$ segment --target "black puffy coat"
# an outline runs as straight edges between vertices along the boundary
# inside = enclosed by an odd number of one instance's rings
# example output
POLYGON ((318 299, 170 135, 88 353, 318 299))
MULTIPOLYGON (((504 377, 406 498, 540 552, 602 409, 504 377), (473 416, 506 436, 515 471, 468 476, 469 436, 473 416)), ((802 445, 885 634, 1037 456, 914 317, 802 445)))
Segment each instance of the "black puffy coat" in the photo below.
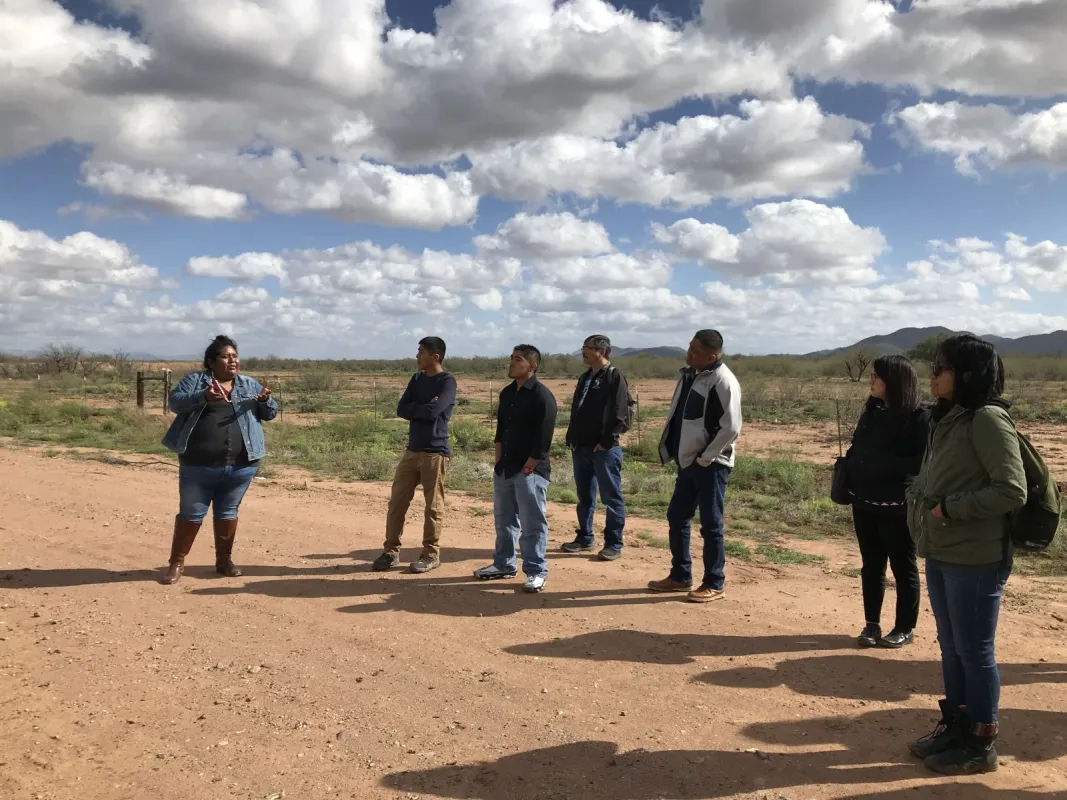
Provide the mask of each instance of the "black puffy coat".
POLYGON ((848 489, 855 503, 892 512, 905 513, 905 489, 919 472, 928 442, 931 410, 923 406, 907 414, 893 414, 881 400, 870 398, 859 420, 848 453, 848 489))

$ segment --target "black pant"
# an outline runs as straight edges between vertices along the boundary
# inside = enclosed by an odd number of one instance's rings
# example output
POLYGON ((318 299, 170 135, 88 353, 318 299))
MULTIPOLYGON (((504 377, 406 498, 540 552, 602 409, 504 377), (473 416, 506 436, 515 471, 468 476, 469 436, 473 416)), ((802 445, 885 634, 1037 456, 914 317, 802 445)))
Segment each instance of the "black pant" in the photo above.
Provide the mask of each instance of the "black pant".
POLYGON ((891 567, 897 586, 895 629, 907 631, 913 630, 917 622, 920 598, 920 581, 916 558, 916 548, 909 531, 905 514, 879 510, 853 504, 853 518, 862 560, 862 585, 865 617, 867 623, 879 624, 884 594, 887 560, 891 567))

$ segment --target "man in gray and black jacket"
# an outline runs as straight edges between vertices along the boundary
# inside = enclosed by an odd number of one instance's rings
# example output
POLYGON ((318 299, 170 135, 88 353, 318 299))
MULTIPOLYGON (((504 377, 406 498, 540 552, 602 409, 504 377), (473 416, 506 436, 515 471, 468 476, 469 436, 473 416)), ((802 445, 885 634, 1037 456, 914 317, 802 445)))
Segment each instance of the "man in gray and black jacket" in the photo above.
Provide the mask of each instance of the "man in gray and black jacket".
POLYGON ((582 347, 583 362, 590 368, 578 379, 573 397, 566 441, 572 452, 573 473, 578 497, 577 512, 578 526, 575 540, 562 545, 563 552, 576 553, 592 550, 594 545, 593 523, 597 490, 606 510, 604 546, 597 556, 601 561, 615 561, 622 553, 625 512, 621 480, 623 455, 618 438, 628 427, 629 391, 624 377, 608 360, 612 348, 607 336, 595 335, 587 338, 582 347))
POLYGON ((723 340, 719 331, 701 329, 691 340, 687 354, 687 367, 683 369, 673 397, 659 448, 662 463, 674 460, 679 470, 667 514, 672 562, 671 572, 667 579, 649 582, 648 589, 659 592, 688 592, 688 599, 694 602, 708 602, 723 597, 725 553, 723 529, 724 500, 730 471, 734 465, 734 446, 741 430, 741 392, 737 379, 722 360, 723 340), (703 578, 699 587, 692 590, 690 547, 691 521, 699 507, 703 545, 703 578))

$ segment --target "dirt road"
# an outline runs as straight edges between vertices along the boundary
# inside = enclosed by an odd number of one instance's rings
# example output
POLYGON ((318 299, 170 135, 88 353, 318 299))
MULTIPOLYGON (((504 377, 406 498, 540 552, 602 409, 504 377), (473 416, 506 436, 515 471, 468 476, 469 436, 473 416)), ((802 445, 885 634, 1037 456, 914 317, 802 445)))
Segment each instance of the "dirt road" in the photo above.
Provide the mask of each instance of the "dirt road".
MULTIPOLYGON (((387 486, 257 482, 245 502, 235 555, 246 576, 230 581, 213 575, 210 534, 197 541, 186 578, 175 588, 158 585, 178 491, 173 466, 122 467, 0 448, 0 798, 137 798, 476 798, 483 800, 710 798, 1031 798, 1067 797, 1067 597, 1063 581, 1012 579, 998 638, 1004 683, 1001 771, 976 780, 934 778, 906 755, 905 741, 928 730, 939 685, 937 650, 925 602, 915 646, 900 652, 859 652, 851 646, 861 615, 858 582, 839 573, 858 558, 844 549, 823 567, 768 568, 730 564, 727 600, 702 607, 642 591, 647 580, 666 574, 668 552, 634 544, 615 565, 555 553, 545 594, 521 595, 517 581, 479 584, 470 573, 489 559, 493 527, 484 502, 454 497, 442 569, 425 576, 371 574, 368 563, 379 552, 387 486)), ((553 547, 570 537, 571 511, 559 507, 551 513, 553 547)), ((418 545, 418 526, 408 526, 408 544, 418 545)))

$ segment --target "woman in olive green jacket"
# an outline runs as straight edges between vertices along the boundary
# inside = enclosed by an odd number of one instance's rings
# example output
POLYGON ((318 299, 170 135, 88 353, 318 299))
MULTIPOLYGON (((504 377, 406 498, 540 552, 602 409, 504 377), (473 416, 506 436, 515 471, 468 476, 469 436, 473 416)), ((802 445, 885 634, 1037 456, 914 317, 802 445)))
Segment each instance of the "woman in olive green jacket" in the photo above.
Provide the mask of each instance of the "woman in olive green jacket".
POLYGON ((992 345, 967 333, 943 341, 932 365, 931 390, 937 400, 929 444, 920 473, 908 491, 909 528, 916 540, 918 554, 926 559, 927 585, 941 649, 945 699, 940 702, 943 718, 934 732, 909 746, 932 770, 947 774, 970 774, 995 770, 1000 684, 994 645, 1000 602, 1013 562, 1008 515, 1025 505, 1026 483, 1016 430, 1001 394, 1004 387, 1003 363, 992 345))

